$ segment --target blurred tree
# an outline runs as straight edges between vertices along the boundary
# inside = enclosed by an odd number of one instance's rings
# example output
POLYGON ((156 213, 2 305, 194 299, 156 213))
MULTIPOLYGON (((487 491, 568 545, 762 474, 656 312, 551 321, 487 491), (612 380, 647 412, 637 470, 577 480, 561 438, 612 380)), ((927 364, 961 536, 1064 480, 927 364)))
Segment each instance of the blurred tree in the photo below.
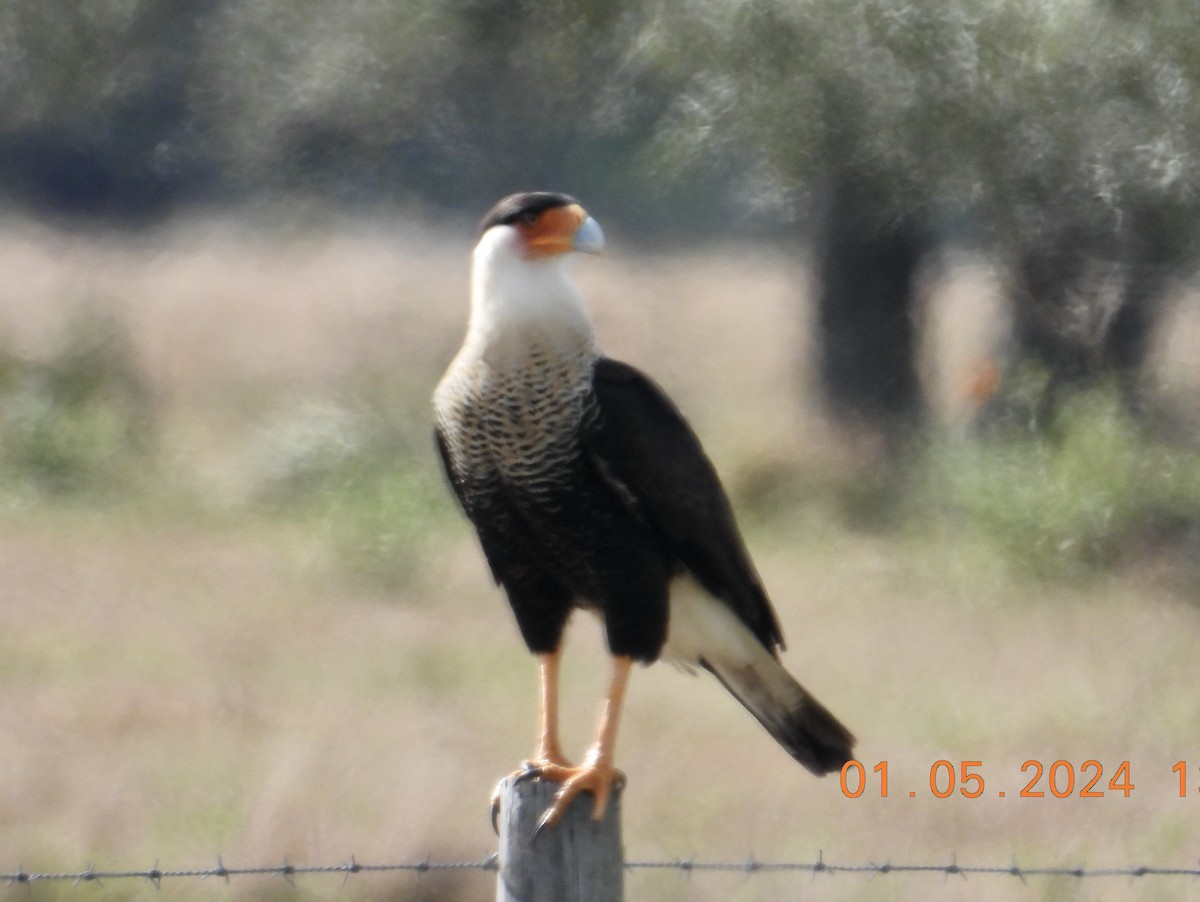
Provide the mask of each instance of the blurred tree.
POLYGON ((1197 191, 1195 41, 1200 8, 1176 0, 1144 9, 1102 0, 967 0, 919 6, 907 0, 751 0, 735 4, 706 4, 683 25, 659 32, 680 67, 690 73, 687 88, 664 129, 665 140, 691 162, 725 154, 728 144, 755 149, 781 195, 790 197, 816 240, 822 383, 834 414, 894 432, 922 409, 913 353, 916 274, 932 244, 971 223, 971 237, 1010 263, 1017 313, 1017 353, 1045 357, 1062 377, 1094 367, 1135 369, 1142 357, 1164 278, 1194 256, 1197 191), (1118 297, 1096 290, 1106 267, 1121 277, 1118 297))
POLYGON ((706 48, 694 57, 675 52, 685 66, 708 60, 693 72, 685 97, 668 126, 666 141, 688 147, 687 156, 702 159, 725 148, 709 140, 715 133, 743 148, 759 149, 762 169, 774 178, 777 192, 795 204, 795 217, 815 240, 821 382, 832 413, 849 421, 877 425, 890 434, 919 415, 922 406, 915 360, 916 331, 913 318, 918 271, 946 215, 970 195, 974 175, 970 158, 975 136, 970 111, 983 73, 967 3, 917 7, 899 0, 847 3, 830 0, 755 0, 714 8, 688 32, 668 30, 706 48))
POLYGON ((744 214, 784 217, 804 226, 816 255, 822 383, 834 413, 896 435, 923 410, 915 359, 918 273, 939 242, 968 235, 1006 263, 1016 301, 1017 353, 1045 360, 1056 386, 1102 370, 1137 373, 1167 280, 1196 255, 1200 157, 1200 6, 1189 0, 1144 5, 1118 0, 748 0, 406 0, 97 0, 81 5, 0 3, 0 187, 44 208, 147 215, 205 187, 234 196, 299 192, 352 205, 433 203, 477 212, 489 197, 532 186, 572 190, 637 234, 712 227, 744 214))
POLYGON ((20 200, 53 212, 114 214, 139 218, 163 212, 180 192, 206 176, 203 147, 197 147, 197 124, 190 116, 188 95, 198 75, 198 22, 218 6, 221 0, 98 0, 84 4, 0 3, 0 184, 20 200))
MULTIPOLYGON (((637 49, 647 13, 636 0, 556 0, 412 0, 402 6, 380 0, 288 3, 233 1, 212 22, 208 55, 211 79, 206 99, 222 129, 222 158, 250 184, 319 192, 358 203, 428 202, 478 212, 483 199, 531 187, 552 187, 623 206, 633 230, 663 221, 656 195, 644 187, 651 178, 642 154, 674 93, 637 49)), ((687 210, 676 213, 676 222, 686 221, 687 210)), ((687 196, 673 184, 676 199, 687 196)))
POLYGON ((1171 280, 1185 274, 1196 258, 1200 207, 1200 109, 1195 92, 1200 86, 1195 40, 1200 33, 1200 7, 1172 1, 1145 6, 1101 0, 1056 7, 1051 25, 1035 20, 1025 29, 1027 46, 1039 37, 1049 50, 1009 56, 1016 64, 1007 71, 1013 102, 994 104, 993 156, 985 158, 984 205, 990 247, 1006 262, 1015 302, 1016 359, 1031 357, 1051 373, 1047 389, 1033 418, 1036 424, 1049 420, 1062 389, 1114 375, 1136 410, 1139 382, 1152 331, 1171 280))

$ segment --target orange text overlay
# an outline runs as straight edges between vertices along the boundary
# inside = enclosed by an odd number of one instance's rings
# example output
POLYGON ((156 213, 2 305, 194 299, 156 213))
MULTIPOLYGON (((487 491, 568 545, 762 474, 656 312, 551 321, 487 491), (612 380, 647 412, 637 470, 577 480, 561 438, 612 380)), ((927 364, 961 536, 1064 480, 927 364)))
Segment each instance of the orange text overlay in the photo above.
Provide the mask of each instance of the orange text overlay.
MULTIPOLYGON (((983 796, 1029 798, 1101 798, 1114 796, 1128 798, 1136 790, 1130 761, 1122 761, 1109 767, 1092 758, 1079 764, 1063 759, 1048 762, 1032 758, 1021 764, 1018 774, 988 775, 982 761, 972 760, 953 761, 940 759, 932 763, 918 788, 905 787, 901 792, 889 784, 889 766, 887 761, 881 761, 871 767, 857 760, 848 761, 842 768, 840 778, 841 792, 848 798, 870 797, 887 798, 891 795, 906 795, 911 798, 927 794, 942 799, 952 797, 978 798, 983 796)), ((1200 797, 1200 768, 1190 768, 1187 761, 1180 760, 1170 769, 1178 778, 1179 798, 1200 797)))

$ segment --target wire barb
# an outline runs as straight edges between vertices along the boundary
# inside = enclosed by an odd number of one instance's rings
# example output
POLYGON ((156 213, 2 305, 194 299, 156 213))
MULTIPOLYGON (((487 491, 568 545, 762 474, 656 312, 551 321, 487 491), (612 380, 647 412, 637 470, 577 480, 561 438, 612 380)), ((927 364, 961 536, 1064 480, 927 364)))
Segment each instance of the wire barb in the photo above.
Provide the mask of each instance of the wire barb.
POLYGON ((343 877, 342 885, 345 886, 352 874, 356 874, 361 871, 361 867, 357 862, 355 856, 352 854, 347 864, 343 866, 345 873, 343 877))

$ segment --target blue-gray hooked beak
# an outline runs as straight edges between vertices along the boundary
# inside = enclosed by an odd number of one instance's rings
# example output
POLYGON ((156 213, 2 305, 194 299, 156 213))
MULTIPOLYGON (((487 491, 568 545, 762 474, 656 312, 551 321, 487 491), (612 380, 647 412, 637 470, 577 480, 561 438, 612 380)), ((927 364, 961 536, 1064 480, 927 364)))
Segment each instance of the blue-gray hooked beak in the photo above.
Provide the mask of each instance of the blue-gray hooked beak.
POLYGON ((574 234, 572 246, 575 251, 591 254, 598 254, 602 253, 605 241, 603 232, 599 224, 592 217, 588 216, 574 234))

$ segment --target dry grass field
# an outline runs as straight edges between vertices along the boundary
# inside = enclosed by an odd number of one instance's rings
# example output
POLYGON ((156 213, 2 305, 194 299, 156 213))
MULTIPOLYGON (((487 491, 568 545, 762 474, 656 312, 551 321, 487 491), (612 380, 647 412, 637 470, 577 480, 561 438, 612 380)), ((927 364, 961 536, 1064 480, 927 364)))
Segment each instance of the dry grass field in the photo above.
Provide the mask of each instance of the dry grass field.
MULTIPOLYGON (((151 392, 160 439, 148 488, 105 503, 14 496, 0 515, 0 871, 168 867, 319 863, 481 859, 495 848, 486 806, 492 783, 518 763, 534 742, 535 671, 465 522, 455 515, 427 442, 427 398, 464 327, 470 223, 281 223, 206 218, 139 238, 63 232, 17 220, 0 226, 0 343, 23 360, 47 357, 80 306, 115 317, 151 392), (403 577, 380 581, 340 570, 329 537, 341 510, 337 497, 282 511, 257 500, 277 434, 348 408, 363 397, 387 408, 411 462, 404 524, 377 520, 406 562, 403 577)), ((852 528, 827 499, 823 484, 868 478, 873 455, 824 424, 802 377, 810 352, 801 304, 805 270, 771 249, 724 246, 666 258, 638 251, 615 235, 608 256, 577 269, 607 352, 648 368, 688 412, 738 499, 749 541, 783 621, 789 667, 857 733, 869 783, 858 799, 798 768, 713 681, 657 666, 634 674, 618 757, 630 780, 623 805, 629 859, 755 860, 1053 866, 1197 866, 1200 842, 1200 605, 1175 553, 1152 554, 1059 580, 1028 575, 990 546, 952 528, 852 528), (979 763, 986 788, 978 798, 933 796, 929 773, 938 760, 979 763), (1029 758, 1076 774, 1072 794, 1020 799, 1029 758), (1090 760, 1103 767, 1099 798, 1080 798, 1090 760), (1107 784, 1125 760, 1134 787, 1127 797, 1107 784), (1186 760, 1190 796, 1181 799, 1174 763, 1186 760), (870 769, 887 761, 888 797, 870 769)), ((953 877, 637 872, 626 886, 630 900, 921 899, 1195 899, 1195 879, 953 877)), ((954 387, 1003 322, 987 270, 965 264, 931 290, 926 372, 948 429, 964 414, 954 387)), ((470 874, 327 877, 164 883, 168 899, 490 899, 491 875, 470 874)), ((584 749, 605 671, 597 626, 581 615, 567 647, 565 734, 569 749, 584 749)), ((1179 405, 1195 399, 1197 314, 1184 306, 1166 335, 1160 372, 1179 405)), ((148 883, 0 888, 10 899, 157 899, 148 883)))

